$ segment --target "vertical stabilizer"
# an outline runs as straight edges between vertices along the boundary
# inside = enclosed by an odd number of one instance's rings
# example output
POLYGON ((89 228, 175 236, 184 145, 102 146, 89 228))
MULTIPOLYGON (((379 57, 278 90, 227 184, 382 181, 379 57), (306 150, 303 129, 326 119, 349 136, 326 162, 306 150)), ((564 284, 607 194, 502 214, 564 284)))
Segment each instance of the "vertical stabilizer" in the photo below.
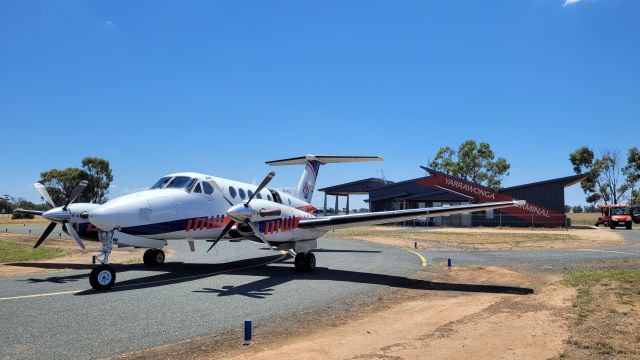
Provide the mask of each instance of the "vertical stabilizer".
POLYGON ((294 196, 310 204, 311 202, 320 166, 329 163, 359 162, 370 161, 382 161, 383 157, 373 156, 322 156, 306 155, 306 156, 280 160, 270 161, 265 163, 273 166, 290 165, 305 164, 305 168, 298 184, 296 188, 294 196))

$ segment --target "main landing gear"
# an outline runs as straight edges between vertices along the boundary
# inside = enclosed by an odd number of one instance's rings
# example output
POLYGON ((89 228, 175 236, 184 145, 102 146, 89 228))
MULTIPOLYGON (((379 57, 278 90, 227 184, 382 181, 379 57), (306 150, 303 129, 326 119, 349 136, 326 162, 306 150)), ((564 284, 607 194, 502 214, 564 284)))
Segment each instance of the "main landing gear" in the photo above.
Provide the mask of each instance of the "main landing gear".
MULTIPOLYGON (((113 239, 114 231, 100 231, 98 235, 102 247, 101 252, 94 256, 93 261, 94 265, 98 262, 100 263, 91 270, 89 277, 89 281, 93 289, 98 290, 106 290, 110 288, 114 285, 116 278, 116 273, 112 266, 108 264, 109 260, 109 256, 115 243, 117 243, 117 239, 113 239)), ((144 264, 147 266, 159 266, 163 264, 165 260, 165 253, 159 249, 148 249, 145 253, 143 257, 144 264)))
POLYGON ((165 254, 162 250, 156 249, 149 249, 144 253, 143 260, 143 261, 145 265, 150 267, 159 266, 163 264, 165 260, 165 254))
POLYGON ((295 270, 299 272, 310 272, 314 271, 316 266, 316 262, 315 255, 310 252, 301 252, 296 254, 295 259, 295 270))

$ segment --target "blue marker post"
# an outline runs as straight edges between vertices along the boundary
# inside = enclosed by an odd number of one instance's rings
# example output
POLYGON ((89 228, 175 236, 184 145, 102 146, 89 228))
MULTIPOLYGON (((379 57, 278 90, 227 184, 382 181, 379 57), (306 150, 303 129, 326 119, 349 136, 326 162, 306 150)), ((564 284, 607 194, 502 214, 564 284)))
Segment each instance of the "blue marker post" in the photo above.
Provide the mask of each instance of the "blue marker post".
POLYGON ((244 340, 243 345, 250 345, 252 340, 252 321, 250 320, 245 320, 244 325, 244 340))
POLYGON ((452 266, 452 259, 450 258, 447 259, 447 264, 448 268, 451 268, 452 266))

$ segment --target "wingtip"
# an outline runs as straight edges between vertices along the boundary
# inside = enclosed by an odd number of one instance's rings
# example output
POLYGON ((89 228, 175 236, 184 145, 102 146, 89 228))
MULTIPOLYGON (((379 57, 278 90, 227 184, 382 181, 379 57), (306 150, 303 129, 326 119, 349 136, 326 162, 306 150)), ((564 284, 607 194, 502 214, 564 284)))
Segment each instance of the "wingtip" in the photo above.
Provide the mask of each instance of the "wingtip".
POLYGON ((514 205, 523 205, 527 203, 526 200, 513 200, 514 205))

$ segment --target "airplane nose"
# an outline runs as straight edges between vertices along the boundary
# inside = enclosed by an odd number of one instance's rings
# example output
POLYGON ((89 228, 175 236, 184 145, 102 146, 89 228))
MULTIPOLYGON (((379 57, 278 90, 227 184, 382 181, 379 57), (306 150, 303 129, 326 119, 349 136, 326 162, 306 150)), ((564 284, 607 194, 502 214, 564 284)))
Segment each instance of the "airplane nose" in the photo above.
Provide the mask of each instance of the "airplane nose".
POLYGON ((119 215, 119 211, 118 206, 114 205, 103 205, 89 212, 89 221, 94 225, 100 229, 104 231, 110 231, 114 229, 118 226, 117 222, 119 215))

